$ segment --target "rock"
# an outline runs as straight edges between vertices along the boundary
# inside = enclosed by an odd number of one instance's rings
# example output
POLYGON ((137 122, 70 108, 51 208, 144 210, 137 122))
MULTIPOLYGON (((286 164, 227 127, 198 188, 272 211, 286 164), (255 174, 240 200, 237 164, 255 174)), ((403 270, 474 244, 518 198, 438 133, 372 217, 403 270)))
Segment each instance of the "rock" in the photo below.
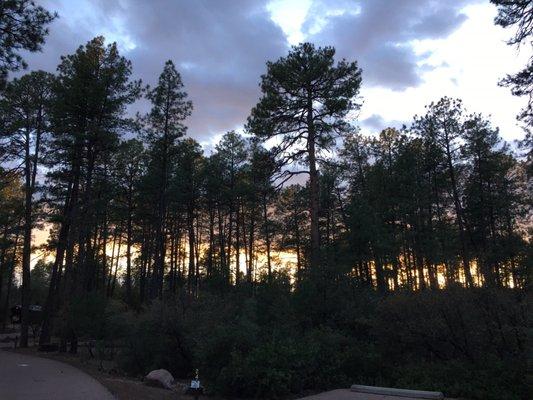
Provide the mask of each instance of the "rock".
POLYGON ((173 377, 170 372, 164 369, 157 369, 159 370, 154 370, 149 373, 145 378, 145 383, 148 385, 172 390, 174 389, 175 381, 173 377))

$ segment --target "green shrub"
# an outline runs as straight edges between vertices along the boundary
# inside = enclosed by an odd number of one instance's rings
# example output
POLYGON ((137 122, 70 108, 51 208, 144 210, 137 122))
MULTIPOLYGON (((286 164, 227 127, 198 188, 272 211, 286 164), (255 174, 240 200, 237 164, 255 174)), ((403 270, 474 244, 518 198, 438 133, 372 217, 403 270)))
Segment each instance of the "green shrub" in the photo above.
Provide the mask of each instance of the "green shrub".
MULTIPOLYGON (((262 338, 252 346, 246 343, 228 340, 228 337, 236 338, 229 332, 214 331, 212 337, 213 351, 202 353, 211 355, 205 362, 204 367, 212 390, 229 396, 263 398, 277 398, 292 393, 299 393, 304 390, 324 390, 331 387, 347 386, 348 380, 342 369, 344 365, 343 349, 346 345, 346 338, 327 329, 318 329, 307 334, 299 335, 295 332, 290 336, 275 335, 270 338, 262 338), (214 353, 220 368, 212 369, 214 353)), ((236 324, 234 333, 238 334, 239 328, 236 324)))
POLYGON ((527 308, 521 294, 511 290, 463 289, 417 292, 399 291, 385 296, 343 283, 331 297, 335 304, 324 305, 309 316, 306 310, 312 308, 318 297, 309 292, 303 295, 291 293, 283 280, 276 277, 273 283, 260 282, 255 288, 245 287, 226 292, 204 291, 197 300, 185 297, 163 303, 157 302, 139 313, 128 312, 121 303, 96 298, 72 305, 89 316, 75 322, 78 329, 102 341, 119 343, 121 350, 117 358, 120 368, 132 375, 143 375, 153 369, 166 368, 177 377, 189 377, 197 367, 200 371, 200 377, 209 392, 233 398, 284 398, 303 393, 347 387, 353 383, 415 389, 444 391, 447 396, 474 399, 526 399, 527 308))
POLYGON ((513 363, 508 364, 492 359, 485 362, 472 364, 464 361, 454 360, 429 363, 420 363, 402 366, 394 370, 392 381, 396 387, 406 387, 415 389, 443 391, 447 397, 458 397, 483 400, 518 400, 526 398, 522 366, 513 363))
POLYGON ((182 319, 175 308, 162 305, 161 303, 154 303, 148 310, 129 319, 130 323, 127 334, 123 338, 123 347, 118 356, 118 366, 125 372, 132 375, 144 375, 152 370, 163 368, 169 370, 175 377, 183 377, 188 375, 192 368, 192 358, 189 344, 182 325, 182 319))
POLYGON ((407 388, 444 391, 447 396, 477 399, 518 399, 523 397, 525 389, 526 353, 526 310, 518 293, 511 290, 465 289, 458 288, 439 291, 394 293, 383 302, 374 321, 376 342, 386 363, 384 370, 390 372, 383 377, 388 385, 407 388))

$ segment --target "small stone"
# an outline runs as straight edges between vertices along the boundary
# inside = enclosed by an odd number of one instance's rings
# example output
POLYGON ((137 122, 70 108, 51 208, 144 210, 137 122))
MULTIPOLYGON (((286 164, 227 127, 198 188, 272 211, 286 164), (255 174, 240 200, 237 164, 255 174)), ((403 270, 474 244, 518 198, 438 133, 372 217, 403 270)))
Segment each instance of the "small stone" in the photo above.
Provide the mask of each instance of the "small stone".
POLYGON ((175 381, 171 373, 164 369, 157 369, 159 370, 154 370, 149 373, 145 378, 145 383, 150 386, 161 387, 166 389, 173 390, 175 385, 175 381))

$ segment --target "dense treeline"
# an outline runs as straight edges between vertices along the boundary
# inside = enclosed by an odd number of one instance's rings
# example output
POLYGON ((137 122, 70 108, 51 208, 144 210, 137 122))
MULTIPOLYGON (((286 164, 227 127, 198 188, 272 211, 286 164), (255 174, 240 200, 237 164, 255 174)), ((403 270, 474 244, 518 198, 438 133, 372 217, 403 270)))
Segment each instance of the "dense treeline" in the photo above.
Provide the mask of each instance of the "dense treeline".
POLYGON ((0 96, 0 307, 4 324, 10 304, 18 301, 17 270, 21 269, 22 345, 28 345, 28 305, 39 301, 45 309, 38 343, 59 339, 62 351, 76 352, 79 338, 123 342, 119 363, 126 372, 137 374, 161 366, 183 376, 199 365, 214 391, 243 396, 276 396, 352 383, 386 384, 449 390, 451 394, 487 398, 516 398, 523 395, 526 314, 524 297, 532 264, 531 233, 531 162, 502 140, 498 131, 483 115, 467 112, 459 100, 442 97, 401 129, 388 128, 369 136, 360 134, 354 122, 362 73, 355 62, 335 61, 335 50, 306 43, 292 48, 287 56, 267 64, 267 73, 261 77, 261 97, 242 132, 230 131, 209 151, 187 135, 187 118, 193 110, 180 75, 171 61, 166 62, 154 88, 132 79, 132 64, 100 36, 62 58, 55 74, 35 71, 9 81, 0 96), (32 232, 36 227, 50 232, 46 245, 32 251, 32 232), (146 112, 132 117, 127 107, 142 98, 150 104, 146 112), (38 252, 47 256, 30 272, 30 261, 38 252))

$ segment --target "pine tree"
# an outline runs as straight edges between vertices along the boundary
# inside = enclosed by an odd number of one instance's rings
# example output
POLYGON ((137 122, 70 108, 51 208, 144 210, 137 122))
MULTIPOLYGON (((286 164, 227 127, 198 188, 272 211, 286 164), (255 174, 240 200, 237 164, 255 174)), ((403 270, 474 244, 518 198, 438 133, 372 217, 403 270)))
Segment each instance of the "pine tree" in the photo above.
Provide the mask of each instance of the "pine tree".
MULTIPOLYGON (((234 131, 226 133, 216 147, 218 161, 223 172, 222 179, 222 189, 223 202, 227 210, 227 234, 225 240, 226 248, 223 252, 226 258, 223 262, 223 276, 227 283, 231 283, 231 266, 232 254, 235 254, 235 282, 238 282, 240 265, 239 256, 236 252, 236 248, 237 241, 235 237, 239 235, 238 229, 239 217, 238 219, 240 197, 238 191, 239 179, 243 171, 244 165, 247 159, 247 143, 242 137, 234 131)), ((218 234, 224 234, 223 231, 218 234)))
POLYGON ((48 112, 51 95, 51 87, 54 79, 51 74, 40 71, 28 74, 19 79, 15 79, 8 84, 0 103, 0 112, 4 114, 2 135, 7 135, 9 139, 8 151, 14 159, 21 162, 23 166, 22 173, 24 180, 24 222, 22 268, 22 317, 20 346, 28 347, 28 335, 29 305, 31 290, 30 266, 32 231, 34 223, 34 197, 37 183, 36 179, 38 169, 41 163, 43 143, 45 139, 44 135, 49 132, 48 112))
MULTIPOLYGON (((308 170, 300 171, 309 174, 310 188, 309 206, 311 222, 311 268, 316 270, 320 265, 319 192, 319 178, 318 165, 321 154, 334 146, 336 136, 346 131, 348 125, 346 119, 350 112, 359 107, 354 101, 361 84, 361 71, 355 62, 349 63, 343 60, 334 65, 335 49, 331 47, 315 48, 311 43, 304 43, 291 49, 287 57, 283 57, 276 61, 267 63, 267 72, 261 79, 262 98, 252 111, 248 121, 248 130, 264 141, 278 137, 277 157, 280 165, 301 164, 307 166, 308 170)), ((295 175, 290 170, 286 170, 286 175, 295 175)))
POLYGON ((134 242, 134 220, 137 216, 139 183, 144 170, 144 148, 142 143, 136 139, 131 139, 121 143, 114 157, 114 172, 118 193, 119 212, 126 221, 126 275, 125 279, 126 291, 126 301, 131 305, 133 300, 132 287, 132 249, 134 242))
POLYGON ((177 147, 177 157, 171 187, 172 198, 177 204, 178 211, 185 213, 186 226, 188 237, 188 292, 194 296, 198 294, 200 279, 199 265, 196 261, 199 255, 197 253, 197 246, 196 227, 195 223, 199 219, 200 203, 200 199, 203 176, 203 165, 204 161, 201 146, 194 140, 189 138, 181 141, 177 147))
POLYGON ((98 230, 97 205, 97 183, 119 141, 119 136, 129 121, 125 115, 126 107, 139 97, 140 82, 131 81, 131 62, 119 54, 116 43, 105 46, 103 37, 97 37, 82 46, 73 54, 63 57, 58 69, 58 76, 53 87, 54 100, 51 107, 52 136, 47 159, 50 206, 55 214, 53 218, 59 222, 55 247, 56 256, 52 270, 51 281, 40 342, 45 343, 49 341, 51 314, 58 300, 73 300, 74 295, 91 289, 97 272, 97 234, 98 230))
POLYGON ((28 67, 20 53, 21 49, 32 52, 40 51, 48 33, 48 26, 58 15, 54 13, 51 13, 41 6, 37 6, 34 1, 28 0, 3 0, 0 4, 0 87, 5 84, 8 72, 14 72, 28 67))
POLYGON ((148 145, 151 158, 151 171, 153 175, 156 194, 157 214, 155 218, 156 243, 154 265, 150 285, 150 298, 162 297, 166 250, 166 222, 168 203, 168 194, 171 169, 176 157, 176 148, 177 140, 186 134, 186 128, 183 122, 192 113, 192 103, 186 99, 188 94, 183 90, 183 84, 180 75, 175 68, 173 62, 169 60, 165 64, 163 71, 159 77, 157 86, 148 90, 147 97, 150 101, 152 106, 151 110, 143 119, 145 129, 144 134, 148 145))
POLYGON ((415 117, 415 121, 412 128, 414 132, 422 137, 431 141, 443 156, 451 191, 459 237, 460 253, 467 286, 473 286, 473 281, 471 271, 469 251, 468 243, 471 239, 469 229, 464 216, 462 200, 461 184, 460 179, 461 177, 458 166, 458 161, 460 158, 460 145, 458 141, 463 133, 464 114, 461 101, 443 97, 439 102, 430 104, 427 108, 427 113, 422 117, 415 117))
MULTIPOLYGON (((533 3, 529 0, 492 0, 490 1, 498 7, 498 13, 495 19, 495 23, 505 28, 512 27, 516 28, 515 34, 508 40, 507 44, 518 46, 524 45, 529 46, 531 51, 532 42, 531 37, 533 33, 533 3)), ((533 55, 523 70, 513 75, 509 75, 500 82, 501 85, 510 87, 513 95, 520 96, 525 96, 529 99, 527 105, 518 116, 518 119, 523 121, 528 128, 533 124, 533 55)))

